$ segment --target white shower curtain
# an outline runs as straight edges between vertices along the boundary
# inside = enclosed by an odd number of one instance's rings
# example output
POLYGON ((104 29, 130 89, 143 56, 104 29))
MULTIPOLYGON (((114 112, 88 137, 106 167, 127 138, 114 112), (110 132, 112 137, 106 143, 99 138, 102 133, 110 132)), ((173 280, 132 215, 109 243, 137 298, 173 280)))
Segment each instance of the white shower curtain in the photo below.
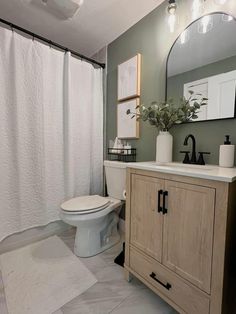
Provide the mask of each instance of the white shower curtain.
POLYGON ((4 28, 0 28, 0 241, 9 235, 32 227, 45 225, 53 221, 59 220, 59 210, 61 202, 72 197, 88 194, 101 194, 102 190, 103 156, 103 103, 102 70, 94 68, 91 64, 79 60, 73 57, 68 53, 61 52, 35 40, 30 39, 4 28))

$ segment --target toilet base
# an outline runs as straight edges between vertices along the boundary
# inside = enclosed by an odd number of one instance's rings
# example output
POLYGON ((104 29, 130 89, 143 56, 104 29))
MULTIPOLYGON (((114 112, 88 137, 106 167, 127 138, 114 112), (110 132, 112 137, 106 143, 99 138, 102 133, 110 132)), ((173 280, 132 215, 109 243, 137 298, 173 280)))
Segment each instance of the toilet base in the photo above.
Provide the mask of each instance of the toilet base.
POLYGON ((77 227, 75 239, 74 252, 78 257, 90 257, 98 254, 108 249, 116 244, 120 241, 120 236, 117 229, 119 219, 118 214, 114 211, 106 216, 96 220, 96 225, 93 225, 93 228, 90 228, 84 221, 84 225, 77 227))

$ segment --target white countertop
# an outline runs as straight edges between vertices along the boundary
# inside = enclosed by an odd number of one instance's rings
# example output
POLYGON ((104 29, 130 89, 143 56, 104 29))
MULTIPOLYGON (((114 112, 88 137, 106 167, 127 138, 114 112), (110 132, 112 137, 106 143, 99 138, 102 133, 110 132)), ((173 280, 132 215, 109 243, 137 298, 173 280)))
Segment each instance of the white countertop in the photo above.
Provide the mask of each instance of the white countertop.
POLYGON ((219 181, 228 182, 232 182, 236 180, 236 168, 225 168, 214 165, 192 165, 174 162, 172 163, 157 163, 152 161, 150 162, 142 162, 128 163, 127 166, 129 168, 152 171, 160 172, 165 173, 186 176, 212 180, 219 181))

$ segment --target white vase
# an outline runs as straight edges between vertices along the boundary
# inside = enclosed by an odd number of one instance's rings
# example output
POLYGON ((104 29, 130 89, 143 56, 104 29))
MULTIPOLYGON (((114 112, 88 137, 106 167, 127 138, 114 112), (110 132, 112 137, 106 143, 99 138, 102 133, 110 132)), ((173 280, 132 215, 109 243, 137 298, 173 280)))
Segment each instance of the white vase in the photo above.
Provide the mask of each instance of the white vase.
POLYGON ((157 137, 156 142, 156 162, 161 162, 165 163, 172 162, 173 143, 173 136, 167 131, 160 131, 157 137))

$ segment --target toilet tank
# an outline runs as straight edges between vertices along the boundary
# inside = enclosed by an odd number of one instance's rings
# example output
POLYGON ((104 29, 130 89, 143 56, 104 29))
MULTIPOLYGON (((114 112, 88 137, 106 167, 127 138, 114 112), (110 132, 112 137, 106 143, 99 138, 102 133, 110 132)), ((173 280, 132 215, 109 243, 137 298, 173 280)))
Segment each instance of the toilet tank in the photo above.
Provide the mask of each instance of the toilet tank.
POLYGON ((104 163, 107 188, 108 195, 113 198, 120 200, 124 200, 125 199, 126 179, 126 173, 127 163, 117 161, 113 161, 105 160, 104 163))

